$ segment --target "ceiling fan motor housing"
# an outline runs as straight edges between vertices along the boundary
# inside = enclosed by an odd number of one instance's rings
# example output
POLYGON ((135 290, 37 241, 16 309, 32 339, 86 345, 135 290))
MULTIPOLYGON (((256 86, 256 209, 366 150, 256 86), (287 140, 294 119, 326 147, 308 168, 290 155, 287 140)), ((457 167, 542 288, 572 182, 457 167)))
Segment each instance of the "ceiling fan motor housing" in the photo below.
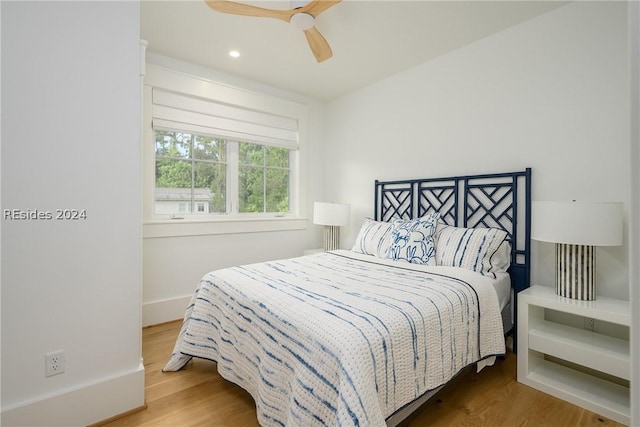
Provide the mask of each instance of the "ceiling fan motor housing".
POLYGON ((290 22, 295 28, 303 31, 312 28, 315 24, 315 19, 311 14, 301 12, 295 14, 291 16, 290 22))

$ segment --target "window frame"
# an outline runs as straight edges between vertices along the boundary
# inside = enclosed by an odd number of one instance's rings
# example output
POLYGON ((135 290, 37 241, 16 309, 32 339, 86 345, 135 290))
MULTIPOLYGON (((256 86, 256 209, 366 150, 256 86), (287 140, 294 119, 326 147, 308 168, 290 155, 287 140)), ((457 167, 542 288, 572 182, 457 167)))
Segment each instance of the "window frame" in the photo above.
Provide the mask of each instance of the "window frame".
MULTIPOLYGON (((177 211, 170 213, 157 213, 157 201, 154 197, 153 218, 158 219, 173 219, 208 218, 213 219, 227 215, 236 216, 269 217, 274 215, 278 217, 292 215, 291 192, 296 176, 292 167, 295 162, 295 151, 284 147, 276 147, 265 144, 246 141, 239 141, 216 136, 199 134, 186 131, 160 129, 154 129, 154 143, 156 147, 154 151, 154 164, 157 170, 158 158, 188 163, 191 169, 192 186, 183 188, 192 190, 190 202, 179 202, 177 211), (285 170, 288 174, 288 201, 289 209, 285 212, 240 212, 240 182, 241 170, 244 166, 262 170, 263 180, 263 203, 266 203, 267 192, 266 183, 267 170, 285 170), (193 196, 194 189, 193 184, 195 169, 197 163, 224 164, 226 173, 225 181, 225 212, 210 212, 205 213, 204 202, 198 202, 193 196), (190 152, 189 157, 158 156, 157 151, 157 132, 172 132, 176 134, 189 135, 190 152), (213 138, 225 142, 225 161, 214 161, 196 158, 193 153, 195 136, 213 138), (262 163, 253 165, 242 163, 239 157, 241 144, 252 144, 261 147, 263 154, 262 163), (269 147, 287 150, 288 158, 286 167, 268 165, 266 151, 269 147), (185 214, 186 218, 177 218, 185 214)), ((154 180, 154 193, 156 188, 157 180, 157 175, 154 180)))
MULTIPOLYGON (((217 161, 197 158, 194 154, 196 136, 213 138, 224 141, 225 145, 225 156, 228 150, 227 147, 228 141, 220 138, 209 135, 201 135, 185 131, 161 129, 154 129, 154 167, 157 174, 158 158, 172 162, 182 162, 189 165, 190 171, 191 186, 181 188, 190 190, 190 198, 188 202, 179 202, 177 211, 169 213, 158 213, 157 208, 157 175, 154 178, 153 186, 154 194, 154 204, 152 209, 153 217, 160 219, 179 219, 178 216, 186 215, 190 216, 200 216, 204 217, 223 214, 225 213, 213 213, 209 212, 205 213, 204 202, 199 202, 194 197, 194 191, 193 182, 195 178, 197 164, 207 164, 224 165, 225 169, 225 181, 229 179, 230 175, 228 172, 228 162, 226 156, 224 161, 217 161), (189 157, 165 155, 158 156, 157 151, 157 145, 158 141, 157 132, 171 133, 188 135, 189 151, 189 157), (201 204, 203 208, 201 212, 199 208, 201 204), (189 206, 186 209, 184 205, 189 206)), ((225 201, 227 197, 225 193, 225 201)))
MULTIPOLYGON (((146 64, 143 91, 143 133, 142 137, 143 165, 142 179, 143 187, 143 237, 147 238, 271 231, 298 230, 307 228, 306 197, 300 189, 306 187, 306 143, 308 120, 308 106, 292 101, 242 89, 232 87, 197 76, 190 75, 151 64, 146 64), (156 215, 153 211, 155 180, 155 132, 152 125, 152 92, 155 87, 180 94, 214 101, 254 111, 267 113, 295 119, 298 124, 298 150, 290 150, 290 214, 261 213, 247 213, 200 215, 186 215, 181 219, 171 219, 166 215, 156 215)), ((238 193, 236 188, 229 191, 238 193)))
MULTIPOLYGON (((293 187, 296 176, 292 167, 294 163, 295 155, 295 150, 289 150, 288 168, 267 165, 266 161, 267 159, 266 153, 267 145, 261 144, 256 145, 261 145, 263 153, 262 165, 255 165, 243 164, 239 158, 240 143, 252 143, 245 141, 234 141, 238 143, 231 146, 237 151, 235 158, 236 162, 233 166, 237 168, 237 175, 231 178, 237 188, 233 195, 232 204, 230 212, 236 215, 250 215, 254 216, 261 215, 270 215, 282 216, 291 215, 293 208, 291 198, 291 188, 293 187), (254 212, 240 212, 240 175, 242 167, 251 167, 261 169, 263 177, 263 202, 266 207, 266 202, 267 190, 266 186, 267 170, 287 170, 289 174, 289 210, 286 212, 264 212, 260 213, 254 212)), ((230 175, 234 170, 229 170, 230 175)))

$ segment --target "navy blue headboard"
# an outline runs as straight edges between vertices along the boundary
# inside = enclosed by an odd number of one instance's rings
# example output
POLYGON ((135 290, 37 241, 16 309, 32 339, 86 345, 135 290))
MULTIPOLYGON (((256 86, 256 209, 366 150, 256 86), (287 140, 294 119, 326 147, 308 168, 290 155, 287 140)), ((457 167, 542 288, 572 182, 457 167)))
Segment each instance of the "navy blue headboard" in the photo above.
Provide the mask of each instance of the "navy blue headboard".
POLYGON ((390 181, 375 181, 375 206, 374 219, 381 221, 418 218, 433 212, 440 212, 442 221, 449 225, 468 228, 483 227, 499 228, 506 231, 512 247, 510 274, 513 288, 516 294, 530 285, 531 188, 531 168, 522 171, 504 173, 390 181))

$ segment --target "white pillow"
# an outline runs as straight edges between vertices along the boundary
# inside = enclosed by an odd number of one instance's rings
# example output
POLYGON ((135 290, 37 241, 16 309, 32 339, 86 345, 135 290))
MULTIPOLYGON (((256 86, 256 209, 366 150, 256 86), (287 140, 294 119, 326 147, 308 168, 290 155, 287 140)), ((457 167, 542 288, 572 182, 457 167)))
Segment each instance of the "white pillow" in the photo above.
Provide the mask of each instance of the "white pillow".
MULTIPOLYGON (((436 265, 451 266, 466 268, 487 276, 496 277, 495 273, 507 271, 509 262, 505 265, 503 244, 507 236, 507 232, 503 230, 494 228, 463 228, 450 226, 439 222, 435 236, 436 244, 436 265)), ((508 256, 507 261, 511 260, 508 256)))
POLYGON ((510 241, 504 240, 496 252, 493 257, 491 257, 490 261, 493 266, 493 270, 495 273, 502 272, 506 272, 510 266, 511 260, 511 246, 510 241))
POLYGON ((361 227, 352 250, 354 252, 376 256, 381 258, 385 257, 391 244, 391 232, 393 227, 393 223, 376 221, 370 218, 366 218, 361 227))
POLYGON ((440 214, 436 212, 424 217, 414 220, 397 220, 393 222, 392 238, 392 242, 387 253, 387 258, 404 261, 411 263, 426 265, 433 264, 433 260, 435 256, 435 246, 433 237, 440 214))

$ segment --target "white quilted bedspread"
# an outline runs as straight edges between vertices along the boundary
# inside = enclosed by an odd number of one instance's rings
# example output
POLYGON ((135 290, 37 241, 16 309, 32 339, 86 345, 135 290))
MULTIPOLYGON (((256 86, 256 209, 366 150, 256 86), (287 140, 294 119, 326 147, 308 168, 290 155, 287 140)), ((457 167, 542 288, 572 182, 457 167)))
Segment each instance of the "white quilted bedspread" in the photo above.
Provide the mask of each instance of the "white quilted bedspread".
POLYGON ((428 391, 445 383, 465 367, 486 357, 505 353, 502 324, 498 300, 490 279, 471 271, 448 267, 426 267, 388 261, 343 250, 290 259, 243 266, 214 271, 203 277, 186 311, 183 325, 170 360, 164 370, 180 370, 193 356, 216 361, 220 375, 244 388, 254 397, 260 425, 312 426, 317 425, 346 426, 383 426, 387 417, 428 391))

